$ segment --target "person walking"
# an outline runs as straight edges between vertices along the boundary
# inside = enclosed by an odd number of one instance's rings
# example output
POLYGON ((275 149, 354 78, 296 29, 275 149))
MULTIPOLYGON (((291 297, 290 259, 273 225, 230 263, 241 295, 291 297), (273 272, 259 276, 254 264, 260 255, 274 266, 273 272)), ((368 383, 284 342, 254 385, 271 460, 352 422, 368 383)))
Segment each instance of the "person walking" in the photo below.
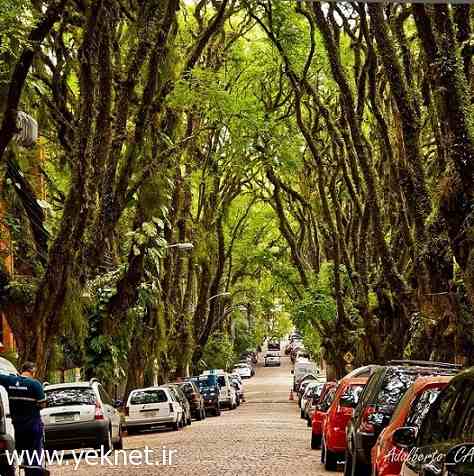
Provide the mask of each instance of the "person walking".
POLYGON ((15 431, 15 445, 19 458, 23 454, 22 466, 25 470, 25 476, 42 476, 47 472, 44 467, 44 429, 40 413, 41 408, 47 404, 42 384, 35 377, 37 369, 35 363, 27 362, 22 365, 21 376, 0 374, 0 385, 4 386, 8 393, 12 420, 15 431))

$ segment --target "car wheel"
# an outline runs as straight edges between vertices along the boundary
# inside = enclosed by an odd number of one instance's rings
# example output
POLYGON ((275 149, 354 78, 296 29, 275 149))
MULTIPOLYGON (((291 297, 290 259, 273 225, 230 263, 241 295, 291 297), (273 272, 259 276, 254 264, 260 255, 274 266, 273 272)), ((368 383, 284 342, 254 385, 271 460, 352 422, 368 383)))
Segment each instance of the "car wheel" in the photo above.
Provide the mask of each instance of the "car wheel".
POLYGON ((312 427, 312 422, 310 418, 306 417, 307 421, 307 425, 308 427, 312 427))
POLYGON ((371 468, 367 465, 362 463, 357 460, 357 457, 354 453, 351 458, 351 476, 370 476, 371 472, 371 468))
POLYGON ((175 420, 177 421, 173 423, 172 427, 174 431, 179 431, 182 426, 181 424, 182 420, 182 419, 180 420, 175 420))
POLYGON ((186 423, 189 427, 192 423, 192 419, 190 415, 186 422, 186 423))
POLYGON ((107 434, 105 435, 103 440, 100 446, 103 447, 105 453, 113 449, 112 439, 110 427, 107 431, 107 434))
POLYGON ((311 449, 316 450, 320 448, 321 446, 321 435, 316 435, 312 433, 311 442, 311 449))
POLYGON ((201 421, 203 418, 203 414, 202 409, 199 409, 196 415, 196 419, 197 421, 201 421))
POLYGON ((127 435, 130 436, 136 435, 139 432, 136 429, 132 428, 127 428, 127 435))
POLYGON ((204 408, 202 408, 202 412, 203 418, 202 418, 203 420, 207 418, 207 416, 206 409, 204 408))
POLYGON ((303 420, 305 418, 304 413, 304 411, 302 410, 300 410, 300 416, 303 420))
POLYGON ((118 441, 113 444, 113 448, 116 450, 122 450, 123 448, 123 436, 122 427, 120 426, 118 431, 119 435, 118 441))
POLYGON ((219 408, 218 406, 215 410, 215 416, 220 416, 221 414, 220 406, 219 408))

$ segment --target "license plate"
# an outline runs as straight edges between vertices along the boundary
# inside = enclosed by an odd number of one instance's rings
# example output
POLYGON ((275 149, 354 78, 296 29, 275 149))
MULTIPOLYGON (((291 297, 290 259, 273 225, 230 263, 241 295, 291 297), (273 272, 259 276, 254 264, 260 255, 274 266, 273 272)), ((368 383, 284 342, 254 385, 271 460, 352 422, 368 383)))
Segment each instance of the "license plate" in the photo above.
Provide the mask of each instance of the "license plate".
POLYGON ((146 417, 151 418, 158 416, 159 412, 158 410, 154 411, 146 411, 145 414, 146 417))
POLYGON ((73 422, 77 420, 78 420, 78 415, 57 415, 56 417, 55 415, 54 421, 57 423, 62 423, 73 422))

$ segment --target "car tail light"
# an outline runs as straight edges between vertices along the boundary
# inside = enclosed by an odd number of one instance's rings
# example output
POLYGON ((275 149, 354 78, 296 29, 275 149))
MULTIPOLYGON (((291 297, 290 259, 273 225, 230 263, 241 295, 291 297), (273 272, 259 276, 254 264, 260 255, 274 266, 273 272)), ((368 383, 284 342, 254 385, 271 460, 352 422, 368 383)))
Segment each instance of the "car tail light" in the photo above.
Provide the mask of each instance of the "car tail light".
POLYGON ((194 392, 191 396, 191 400, 196 401, 199 399, 197 394, 195 393, 194 392))
POLYGON ((174 408, 172 403, 169 403, 169 412, 172 413, 174 412, 174 408))
POLYGON ((367 406, 364 410, 362 416, 361 424, 360 427, 360 431, 366 433, 374 433, 375 429, 373 424, 370 420, 371 415, 375 414, 376 409, 372 406, 367 406))
POLYGON ((99 401, 96 401, 95 406, 95 420, 104 420, 104 414, 102 408, 102 407, 99 401))

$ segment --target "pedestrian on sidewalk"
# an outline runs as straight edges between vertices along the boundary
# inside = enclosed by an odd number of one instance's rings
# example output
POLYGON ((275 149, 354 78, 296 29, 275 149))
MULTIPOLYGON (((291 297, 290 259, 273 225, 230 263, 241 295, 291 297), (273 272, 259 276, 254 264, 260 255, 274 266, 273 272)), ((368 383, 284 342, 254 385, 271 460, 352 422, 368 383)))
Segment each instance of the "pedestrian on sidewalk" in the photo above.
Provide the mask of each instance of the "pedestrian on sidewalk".
POLYGON ((27 362, 21 367, 21 376, 0 374, 0 385, 4 386, 8 393, 12 420, 15 431, 15 445, 19 456, 24 452, 25 457, 21 463, 25 471, 25 476, 43 476, 47 472, 44 467, 44 429, 40 413, 41 408, 47 404, 42 384, 35 377, 37 369, 35 363, 27 362))

